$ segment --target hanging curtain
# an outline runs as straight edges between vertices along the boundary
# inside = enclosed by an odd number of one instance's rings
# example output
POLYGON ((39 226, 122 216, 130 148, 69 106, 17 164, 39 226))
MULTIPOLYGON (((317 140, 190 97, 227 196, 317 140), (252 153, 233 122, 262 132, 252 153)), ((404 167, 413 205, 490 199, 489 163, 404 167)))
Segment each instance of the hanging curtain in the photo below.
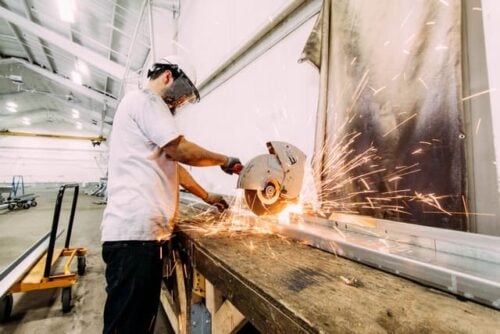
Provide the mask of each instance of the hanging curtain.
POLYGON ((318 111, 314 167, 316 180, 322 190, 321 195, 324 210, 330 212, 345 212, 466 231, 465 198, 465 176, 464 138, 461 95, 461 5, 459 0, 427 1, 405 0, 325 0, 317 22, 304 49, 302 60, 307 60, 317 66, 321 74, 321 91, 318 111))

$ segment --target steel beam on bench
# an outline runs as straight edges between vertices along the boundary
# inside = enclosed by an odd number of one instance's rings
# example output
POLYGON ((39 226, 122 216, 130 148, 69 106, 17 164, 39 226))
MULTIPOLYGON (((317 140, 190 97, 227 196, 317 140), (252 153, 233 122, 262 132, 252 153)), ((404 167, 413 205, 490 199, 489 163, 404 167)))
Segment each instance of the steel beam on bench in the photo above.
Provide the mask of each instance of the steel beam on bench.
MULTIPOLYGON (((259 225, 281 235, 304 242, 312 246, 370 266, 483 304, 500 310, 500 237, 491 236, 417 225, 353 215, 338 215, 328 219, 303 215, 291 214, 288 222, 284 223, 274 218, 248 217, 254 226, 259 225)), ((202 211, 211 208, 205 204, 188 198, 182 198, 181 203, 202 211)))
POLYGON ((496 237, 383 220, 371 219, 368 225, 359 224, 367 218, 352 216, 344 216, 336 220, 291 214, 289 226, 278 225, 277 230, 280 234, 306 242, 310 245, 352 260, 437 288, 495 308, 500 309, 500 238, 496 237))

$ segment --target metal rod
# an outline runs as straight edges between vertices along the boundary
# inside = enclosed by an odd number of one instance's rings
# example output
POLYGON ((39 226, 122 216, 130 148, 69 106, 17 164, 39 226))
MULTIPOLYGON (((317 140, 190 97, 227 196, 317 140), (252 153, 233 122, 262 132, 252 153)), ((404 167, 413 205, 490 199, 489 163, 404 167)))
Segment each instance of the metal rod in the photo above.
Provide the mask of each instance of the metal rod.
POLYGON ((38 260, 47 249, 49 241, 50 232, 48 232, 22 254, 7 266, 0 274, 0 297, 3 297, 9 291, 12 286, 22 278, 38 260))
MULTIPOLYGON (((114 31, 115 23, 117 4, 118 0, 114 0, 113 2, 113 6, 111 20, 111 27, 109 36, 108 41, 109 39, 109 48, 107 56, 108 60, 113 60, 111 59, 113 44, 114 31)), ((104 88, 104 92, 108 92, 109 81, 112 79, 108 76, 106 76, 104 88)))
POLYGON ((153 18, 153 11, 152 0, 148 0, 149 18, 149 23, 150 43, 150 47, 152 59, 154 62, 157 58, 156 59, 155 45, 154 33, 153 18))
POLYGON ((47 254, 44 272, 44 278, 48 278, 50 275, 52 262, 52 258, 54 253, 55 242, 57 238, 58 227, 59 223, 61 210, 65 191, 68 188, 75 188, 70 217, 68 225, 68 229, 65 244, 65 248, 68 248, 71 236, 74 217, 75 214, 79 188, 78 184, 68 184, 61 186, 57 195, 52 225, 50 233, 49 246, 48 244, 47 254))
POLYGON ((45 266, 44 271, 44 278, 49 278, 51 270, 52 258, 53 257, 55 244, 57 233, 60 216, 61 209, 65 188, 64 186, 61 186, 59 191, 57 195, 52 224, 50 234, 49 244, 48 246, 45 266))
POLYGON ((306 21, 319 12, 321 5, 321 1, 317 0, 308 1, 306 0, 296 0, 283 9, 279 14, 275 16, 271 22, 267 24, 253 37, 227 59, 211 74, 198 86, 201 96, 205 96, 237 73, 292 32, 301 26, 306 21))
POLYGON ((141 8, 138 20, 135 27, 132 39, 127 55, 127 59, 125 68, 125 72, 121 81, 118 95, 118 98, 121 98, 123 87, 124 84, 129 73, 131 64, 130 65, 132 51, 135 44, 138 32, 141 25, 144 14, 145 9, 147 4, 149 0, 144 0, 141 8))
POLYGON ((31 137, 35 137, 54 138, 59 139, 82 140, 89 140, 93 142, 101 142, 106 141, 106 137, 95 137, 79 136, 65 135, 55 134, 35 133, 21 132, 3 131, 4 130, 0 131, 0 136, 16 136, 31 137))
POLYGON ((68 229, 66 237, 65 246, 65 248, 69 248, 74 220, 76 209, 78 198, 79 191, 79 187, 78 185, 74 185, 74 191, 70 216, 68 225, 68 229))
POLYGON ((323 4, 323 17, 321 33, 321 40, 322 42, 321 53, 320 77, 318 107, 317 108, 314 153, 314 157, 312 161, 314 174, 313 172, 316 189, 322 189, 323 180, 322 180, 325 151, 324 150, 326 139, 326 118, 328 106, 328 96, 329 56, 329 47, 324 47, 329 45, 330 33, 330 12, 331 0, 325 0, 323 4))
MULTIPOLYGON (((50 235, 50 231, 49 231, 6 267, 0 274, 0 297, 2 297, 9 292, 12 286, 20 280, 33 266, 42 256, 48 248, 50 235)), ((56 240, 64 232, 64 228, 56 236, 56 240)))

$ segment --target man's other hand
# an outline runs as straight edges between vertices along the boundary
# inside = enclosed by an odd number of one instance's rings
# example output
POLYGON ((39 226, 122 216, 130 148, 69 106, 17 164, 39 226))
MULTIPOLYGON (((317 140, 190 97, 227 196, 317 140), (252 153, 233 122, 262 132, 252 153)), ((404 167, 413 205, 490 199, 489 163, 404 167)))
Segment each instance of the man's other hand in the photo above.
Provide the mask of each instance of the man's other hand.
POLYGON ((214 206, 221 212, 225 211, 229 206, 228 204, 221 195, 210 193, 208 193, 208 195, 204 200, 206 203, 214 206))
POLYGON ((220 167, 226 173, 231 175, 234 173, 239 174, 243 166, 242 166, 241 162, 238 158, 234 157, 228 157, 226 163, 220 167))

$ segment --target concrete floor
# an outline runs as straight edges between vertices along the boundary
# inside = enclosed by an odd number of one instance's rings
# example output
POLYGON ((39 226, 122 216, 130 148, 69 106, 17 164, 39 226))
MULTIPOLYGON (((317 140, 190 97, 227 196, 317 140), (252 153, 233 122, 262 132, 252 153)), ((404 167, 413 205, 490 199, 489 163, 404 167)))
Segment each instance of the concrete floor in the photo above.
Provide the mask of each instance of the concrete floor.
MULTIPOLYGON (((59 290, 51 290, 27 293, 14 294, 14 305, 11 319, 6 323, 0 325, 0 333, 49 333, 53 334, 66 333, 102 333, 102 313, 106 296, 105 290, 104 265, 101 257, 100 228, 101 219, 104 206, 93 203, 100 199, 86 195, 80 189, 80 193, 72 236, 72 245, 78 247, 86 247, 89 251, 87 255, 87 269, 86 273, 73 288, 73 308, 68 314, 62 314, 59 290)), ((22 209, 11 211, 0 211, 0 271, 48 231, 52 223, 53 213, 58 187, 28 188, 27 192, 34 192, 39 195, 37 207, 26 210, 22 209)), ((67 223, 73 190, 66 192, 61 219, 61 227, 65 227, 67 223)), ((157 323, 156 333, 165 332, 165 319, 162 315, 157 323)), ((63 243, 64 234, 58 241, 63 243)))

